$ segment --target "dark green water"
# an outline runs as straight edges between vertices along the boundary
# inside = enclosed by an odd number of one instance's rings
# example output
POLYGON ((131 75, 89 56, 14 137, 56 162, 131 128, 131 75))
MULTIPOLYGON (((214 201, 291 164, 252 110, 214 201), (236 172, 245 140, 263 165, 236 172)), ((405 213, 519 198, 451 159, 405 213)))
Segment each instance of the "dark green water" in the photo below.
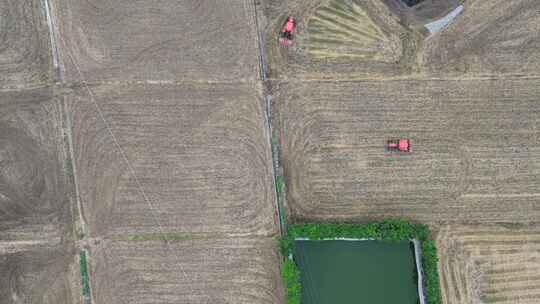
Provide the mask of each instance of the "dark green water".
POLYGON ((410 242, 393 243, 378 241, 296 241, 295 260, 300 268, 302 288, 302 304, 418 304, 414 251, 410 242))

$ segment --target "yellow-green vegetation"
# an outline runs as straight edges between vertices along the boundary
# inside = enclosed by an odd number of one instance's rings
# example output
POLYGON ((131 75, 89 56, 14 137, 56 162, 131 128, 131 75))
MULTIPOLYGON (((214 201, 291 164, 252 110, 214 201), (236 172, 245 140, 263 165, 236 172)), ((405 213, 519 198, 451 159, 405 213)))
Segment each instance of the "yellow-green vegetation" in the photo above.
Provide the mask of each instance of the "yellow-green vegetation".
POLYGON ((325 5, 318 7, 311 16, 306 19, 306 29, 307 33, 306 49, 309 54, 317 58, 336 58, 343 57, 391 62, 398 60, 401 54, 401 42, 398 36, 387 33, 371 18, 366 10, 356 1, 336 0, 332 0, 325 5))
POLYGON ((188 240, 193 239, 193 236, 189 234, 175 233, 144 233, 146 234, 141 234, 129 235, 128 238, 129 241, 145 241, 154 240, 173 241, 177 241, 188 240))

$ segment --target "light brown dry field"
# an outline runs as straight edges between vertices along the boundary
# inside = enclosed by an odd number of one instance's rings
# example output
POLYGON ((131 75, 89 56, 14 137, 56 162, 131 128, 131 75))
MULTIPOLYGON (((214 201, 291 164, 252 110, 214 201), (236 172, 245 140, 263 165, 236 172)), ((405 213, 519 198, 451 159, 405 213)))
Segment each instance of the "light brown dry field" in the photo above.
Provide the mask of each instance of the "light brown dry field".
POLYGON ((540 302, 540 228, 537 224, 531 225, 484 225, 480 226, 450 225, 441 227, 438 237, 438 244, 440 256, 439 264, 444 303, 475 303, 518 304, 534 304, 540 302))
POLYGON ((51 77, 51 58, 49 48, 49 41, 46 22, 39 0, 30 0, 26 1, 16 0, 2 0, 0 3, 0 87, 5 88, 15 88, 33 86, 37 86, 48 81, 51 77))
POLYGON ((148 1, 120 0, 115 1, 105 0, 90 1, 80 0, 50 0, 54 16, 57 21, 55 29, 59 47, 63 76, 68 81, 93 81, 164 80, 177 81, 198 79, 202 80, 223 81, 257 78, 257 48, 254 12, 251 0, 237 0, 233 1, 207 0, 172 1, 168 0, 148 1), (80 71, 86 79, 80 79, 80 71))
POLYGON ((176 304, 201 303, 236 303, 240 304, 265 303, 282 303, 282 295, 277 291, 281 289, 279 267, 280 259, 275 242, 268 238, 212 238, 208 239, 193 239, 171 242, 168 246, 160 241, 106 241, 96 246, 92 251, 95 261, 92 269, 96 303, 118 304, 131 303, 135 304, 150 303, 176 304))
POLYGON ((516 0, 512 1, 496 0, 492 1, 468 0, 464 3, 465 9, 462 15, 457 18, 451 26, 427 40, 423 57, 423 63, 427 74, 452 76, 456 74, 485 75, 495 75, 540 76, 540 10, 540 2, 532 0, 516 0))
POLYGON ((266 18, 263 24, 266 31, 266 41, 270 71, 270 77, 284 79, 309 78, 336 78, 365 76, 374 77, 410 74, 416 67, 416 49, 423 38, 420 33, 403 26, 398 15, 393 13, 382 1, 350 1, 346 0, 284 1, 271 1, 263 3, 266 18), (282 48, 277 43, 277 37, 283 23, 288 15, 293 15, 298 21, 295 44, 289 48, 282 48))
POLYGON ((335 219, 364 220, 396 216, 424 222, 525 222, 538 220, 540 213, 540 194, 537 189, 540 182, 540 125, 539 82, 526 80, 444 81, 413 81, 314 82, 283 84, 276 88, 277 126, 279 132, 287 182, 287 201, 293 217, 303 219, 335 219), (410 138, 412 142, 412 154, 387 153, 384 149, 386 139, 401 137, 410 138))
POLYGON ((399 0, 366 0, 333 0, 301 1, 279 0, 265 3, 266 20, 265 25, 267 46, 271 77, 285 80, 294 79, 340 79, 404 77, 446 77, 464 75, 484 76, 495 75, 538 76, 540 57, 540 2, 532 0, 519 0, 513 1, 497 0, 493 1, 469 0, 464 2, 465 10, 449 27, 431 36, 423 27, 424 24, 442 16, 457 5, 459 1, 426 1, 411 8, 402 5, 399 0), (295 44, 289 48, 281 48, 276 42, 278 33, 287 15, 293 15, 299 20, 295 44))
POLYGON ((261 96, 251 85, 205 84, 167 86, 153 85, 92 87, 93 97, 84 89, 78 90, 72 96, 66 97, 72 122, 75 160, 84 216, 91 236, 101 236, 130 233, 175 232, 270 236, 277 233, 271 170, 271 158, 261 96))
POLYGON ((79 290, 71 288, 74 276, 73 267, 75 255, 69 241, 71 233, 71 210, 65 190, 65 185, 62 137, 60 133, 62 116, 60 106, 53 94, 52 88, 46 87, 38 89, 0 92, 0 303, 56 304, 73 303, 73 295, 77 295, 79 290))

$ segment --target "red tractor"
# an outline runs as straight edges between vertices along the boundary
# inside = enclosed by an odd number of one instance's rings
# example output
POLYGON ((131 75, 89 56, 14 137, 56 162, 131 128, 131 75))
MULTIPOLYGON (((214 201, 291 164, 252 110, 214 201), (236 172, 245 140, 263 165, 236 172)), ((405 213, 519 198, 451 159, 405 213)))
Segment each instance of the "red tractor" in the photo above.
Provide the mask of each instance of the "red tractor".
POLYGON ((410 143, 409 139, 402 138, 400 139, 392 139, 387 141, 386 148, 387 151, 408 152, 410 152, 410 143))
POLYGON ((296 27, 296 23, 295 19, 291 16, 289 16, 286 21, 281 30, 279 36, 279 41, 280 45, 284 46, 288 46, 292 45, 294 36, 294 31, 296 27))

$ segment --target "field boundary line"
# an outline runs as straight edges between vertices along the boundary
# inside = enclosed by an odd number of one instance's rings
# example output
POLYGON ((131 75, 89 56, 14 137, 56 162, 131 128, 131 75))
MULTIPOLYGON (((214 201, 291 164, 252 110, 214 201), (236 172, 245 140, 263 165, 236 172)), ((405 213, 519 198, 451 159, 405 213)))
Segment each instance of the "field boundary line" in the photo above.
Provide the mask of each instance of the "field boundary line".
POLYGON ((272 123, 272 96, 268 87, 269 85, 267 75, 267 65, 266 61, 267 57, 266 53, 264 36, 259 29, 258 17, 256 0, 251 0, 253 5, 253 12, 255 20, 256 34, 258 45, 259 75, 263 85, 263 97, 265 104, 265 114, 266 136, 269 143, 271 156, 272 185, 274 190, 274 201, 278 223, 280 235, 284 235, 287 231, 286 220, 284 214, 284 209, 282 205, 283 201, 282 196, 283 196, 282 181, 283 177, 279 174, 280 170, 278 149, 277 145, 274 141, 274 137, 272 123))
POLYGON ((386 82, 409 81, 482 81, 505 80, 536 80, 540 79, 540 75, 504 75, 468 76, 464 75, 463 77, 455 76, 457 77, 424 77, 417 75, 396 76, 394 77, 390 76, 372 77, 352 77, 348 78, 344 77, 330 78, 303 78, 301 75, 294 78, 276 77, 278 78, 267 78, 268 81, 279 83, 308 83, 312 82, 329 83, 343 83, 348 82, 352 83, 359 82, 386 82))
POLYGON ((62 119, 62 131, 64 139, 64 145, 67 150, 66 161, 70 165, 69 168, 64 168, 72 171, 66 173, 71 175, 71 181, 74 185, 74 197, 76 204, 80 223, 80 227, 82 235, 75 235, 76 239, 84 239, 88 233, 88 231, 86 223, 82 209, 82 205, 80 197, 80 192, 78 184, 77 175, 77 166, 75 160, 75 155, 73 145, 73 141, 71 129, 71 121, 67 111, 64 98, 61 99, 62 119))
POLYGON ((419 240, 415 238, 411 240, 413 244, 415 256, 416 267, 418 280, 417 283, 417 287, 420 304, 426 304, 426 301, 424 289, 424 284, 423 273, 424 275, 422 260, 421 244, 419 240))
MULTIPOLYGON (((103 122, 108 133, 111 137, 116 148, 127 166, 130 173, 134 179, 138 189, 143 198, 149 207, 153 218, 158 227, 160 234, 165 235, 164 230, 160 222, 154 205, 149 198, 140 181, 135 171, 124 150, 120 144, 116 136, 115 136, 109 123, 106 119, 101 108, 97 102, 94 94, 88 85, 84 81, 84 76, 73 56, 68 50, 66 54, 70 59, 81 79, 80 84, 85 88, 89 95, 91 101, 95 107, 99 117, 103 122)), ((189 279, 184 269, 182 268, 181 263, 177 263, 182 274, 187 283, 192 294, 194 290, 189 279)), ((170 240, 165 239, 166 248, 170 248, 170 240)), ((91 299, 93 297, 92 284, 92 280, 90 280, 91 299)), ((59 38, 62 44, 67 47, 66 43, 62 37, 59 38)), ((181 261, 174 250, 173 251, 177 261, 181 261)), ((169 252, 165 249, 165 253, 169 252)))
POLYGON ((55 37, 53 27, 53 21, 50 15, 49 5, 48 0, 41 0, 43 9, 45 11, 45 15, 49 32, 49 40, 51 44, 52 55, 53 63, 55 69, 58 68, 59 59, 58 56, 55 37))

